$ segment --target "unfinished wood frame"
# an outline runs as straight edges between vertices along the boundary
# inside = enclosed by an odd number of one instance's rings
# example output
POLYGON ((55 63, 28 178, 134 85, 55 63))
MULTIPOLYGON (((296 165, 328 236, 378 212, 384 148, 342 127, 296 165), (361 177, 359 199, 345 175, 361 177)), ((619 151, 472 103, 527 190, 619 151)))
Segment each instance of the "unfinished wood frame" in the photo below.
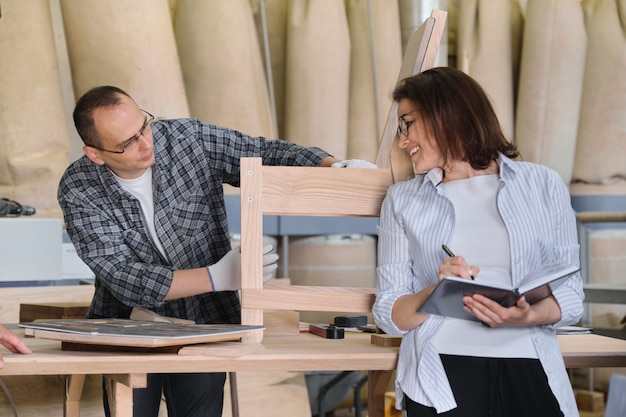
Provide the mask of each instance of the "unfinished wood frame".
MULTIPOLYGON (((437 56, 439 45, 443 36, 447 15, 446 11, 436 9, 431 11, 431 16, 413 32, 408 41, 399 74, 398 80, 417 74, 423 71, 434 67, 437 56)), ((398 124, 397 103, 393 102, 381 137, 376 163, 379 168, 391 168, 393 182, 399 182, 415 175, 413 167, 408 154, 397 147, 397 132, 398 124)))
MULTIPOLYGON (((338 311, 357 313, 370 313, 375 297, 373 288, 332 287, 324 286, 290 286, 263 287, 262 275, 263 215, 298 216, 359 216, 378 217, 381 203, 390 184, 415 176, 409 155, 397 147, 397 103, 392 103, 380 143, 376 163, 379 169, 349 169, 286 167, 262 167, 260 158, 241 158, 241 240, 242 262, 242 324, 263 325, 263 310, 338 311)), ((434 66, 439 45, 443 36, 447 12, 442 10, 433 10, 430 17, 412 34, 408 42, 398 80, 434 66)), ((244 342, 260 342, 264 336, 261 330, 244 337, 244 342)))
MULTIPOLYGON (((263 310, 336 311, 355 313, 370 313, 375 297, 375 288, 288 285, 282 286, 263 285, 262 273, 263 215, 296 216, 331 216, 378 217, 382 202, 392 181, 390 169, 371 169, 262 166, 260 158, 241 158, 241 200, 242 324, 263 325, 263 310)), ((262 340, 263 332, 258 331, 244 337, 244 342, 257 343, 262 340)))

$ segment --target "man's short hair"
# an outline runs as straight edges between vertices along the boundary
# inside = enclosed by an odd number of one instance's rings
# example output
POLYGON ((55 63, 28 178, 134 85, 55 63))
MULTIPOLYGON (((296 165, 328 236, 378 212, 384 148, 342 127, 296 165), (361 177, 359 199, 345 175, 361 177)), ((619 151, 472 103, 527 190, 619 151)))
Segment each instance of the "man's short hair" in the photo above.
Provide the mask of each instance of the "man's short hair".
POLYGON ((91 89, 81 96, 77 103, 73 112, 73 118, 76 130, 86 146, 101 146, 100 139, 97 133, 93 117, 93 113, 97 108, 106 107, 115 107, 121 103, 121 97, 125 96, 133 100, 127 93, 118 87, 110 86, 100 86, 91 89))

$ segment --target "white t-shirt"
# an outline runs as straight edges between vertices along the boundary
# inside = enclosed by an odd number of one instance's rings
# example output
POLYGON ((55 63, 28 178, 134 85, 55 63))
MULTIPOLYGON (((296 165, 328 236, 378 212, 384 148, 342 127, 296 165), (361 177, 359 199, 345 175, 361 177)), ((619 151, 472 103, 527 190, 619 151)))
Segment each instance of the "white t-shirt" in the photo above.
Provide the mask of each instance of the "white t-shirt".
POLYGON ((153 241, 161 254, 167 259, 167 257, 160 241, 156 233, 154 219, 154 207, 152 185, 152 169, 150 166, 142 176, 134 179, 124 179, 114 174, 113 174, 122 188, 139 200, 148 228, 153 241))
MULTIPOLYGON (((511 284, 509 239, 505 226, 497 209, 496 198, 500 182, 497 174, 476 176, 466 179, 452 181, 441 184, 455 209, 455 226, 452 238, 448 246, 458 256, 463 256, 468 264, 477 266, 481 269, 475 280, 511 284)), ((439 353, 457 355, 483 357, 505 357, 538 358, 528 329, 524 327, 506 327, 490 328, 476 322, 452 318, 447 318, 434 336, 433 341, 439 353)))

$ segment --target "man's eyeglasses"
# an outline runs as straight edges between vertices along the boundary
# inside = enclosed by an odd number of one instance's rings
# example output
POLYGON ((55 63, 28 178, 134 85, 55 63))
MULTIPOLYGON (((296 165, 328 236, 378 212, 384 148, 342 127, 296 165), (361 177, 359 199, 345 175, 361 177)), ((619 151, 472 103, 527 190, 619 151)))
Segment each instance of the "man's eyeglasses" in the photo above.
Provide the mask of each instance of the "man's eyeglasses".
POLYGON ((144 135, 145 131, 150 125, 154 120, 154 116, 148 112, 144 110, 140 109, 146 115, 144 123, 138 133, 121 144, 120 146, 122 149, 116 151, 100 148, 92 145, 88 145, 101 151, 117 154, 122 154, 133 149, 140 139, 144 135))
POLYGON ((408 130, 409 126, 414 122, 406 122, 405 117, 407 115, 415 112, 418 110, 415 110, 408 112, 400 116, 398 122, 398 127, 397 132, 399 136, 408 136, 408 130))

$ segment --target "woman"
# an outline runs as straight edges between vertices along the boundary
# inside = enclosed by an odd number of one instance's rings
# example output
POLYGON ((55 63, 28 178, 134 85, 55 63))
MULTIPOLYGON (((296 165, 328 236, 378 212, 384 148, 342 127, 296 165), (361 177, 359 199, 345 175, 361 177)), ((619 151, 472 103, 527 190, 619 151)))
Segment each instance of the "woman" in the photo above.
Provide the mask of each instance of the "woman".
POLYGON ((505 308, 480 295, 463 296, 464 309, 477 317, 477 322, 423 314, 416 312, 441 278, 452 276, 514 285, 528 273, 543 265, 561 261, 579 265, 579 251, 574 214, 567 188, 556 172, 538 164, 512 160, 519 156, 517 148, 506 140, 486 94, 474 80, 459 70, 441 67, 401 80, 393 92, 393 99, 398 103, 399 125, 399 146, 409 154, 418 177, 390 187, 382 207, 379 230, 379 256, 377 296, 373 311, 376 324, 389 334, 403 335, 396 380, 398 404, 404 404, 408 417, 441 415, 448 416, 577 416, 578 412, 555 332, 556 327, 577 323, 583 312, 582 280, 578 272, 556 289, 551 296, 531 305, 522 297, 513 307, 505 308), (449 247, 457 256, 447 256, 441 245, 449 247))

